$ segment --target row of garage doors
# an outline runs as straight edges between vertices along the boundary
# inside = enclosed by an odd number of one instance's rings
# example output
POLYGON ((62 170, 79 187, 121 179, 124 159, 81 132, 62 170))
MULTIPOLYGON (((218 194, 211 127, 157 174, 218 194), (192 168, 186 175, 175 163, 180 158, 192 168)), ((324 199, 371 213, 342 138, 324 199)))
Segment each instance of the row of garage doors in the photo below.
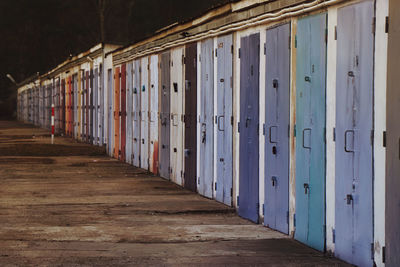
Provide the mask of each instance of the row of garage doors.
POLYGON ((214 197, 228 205, 232 205, 232 61, 232 35, 218 38, 218 49, 214 50, 214 41, 210 39, 199 44, 195 43, 160 54, 146 57, 115 67, 112 75, 109 69, 109 99, 113 99, 109 104, 108 124, 112 125, 107 132, 110 141, 109 153, 115 157, 141 168, 147 169, 191 190, 196 191, 210 198, 214 197), (219 78, 214 92, 214 74, 219 78), (217 181, 213 180, 215 170, 217 181), (218 159, 214 167, 214 158, 218 159), (202 90, 197 90, 200 83, 202 90))
MULTIPOLYGON (((266 30, 266 40, 261 40, 259 32, 241 37, 238 53, 240 60, 240 96, 238 124, 235 128, 232 108, 234 47, 232 34, 195 43, 116 66, 109 80, 109 98, 114 100, 109 106, 108 135, 111 141, 108 152, 115 157, 141 168, 147 169, 191 190, 229 205, 232 205, 233 169, 232 151, 235 136, 239 136, 239 186, 237 200, 239 215, 255 222, 259 222, 259 150, 263 148, 265 155, 264 191, 265 195, 263 211, 265 225, 284 233, 289 234, 289 169, 291 128, 295 139, 296 176, 295 187, 296 194, 295 239, 321 251, 325 250, 325 234, 326 98, 327 14, 323 13, 298 19, 295 46, 291 47, 291 24, 282 24, 266 30), (260 105, 260 75, 265 75, 265 106, 260 105), (296 80, 296 103, 290 102, 291 78, 296 80), (295 127, 290 128, 290 108, 296 108, 295 127), (296 49, 295 66, 291 66, 291 49, 296 49), (265 61, 265 73, 260 73, 260 61, 265 61), (260 113, 265 113, 265 123, 260 125, 260 113), (260 148, 260 134, 265 140, 265 147, 260 148)), ((374 16, 374 4, 372 0, 338 9, 337 41, 336 124, 334 131, 336 151, 335 255, 358 265, 372 265, 371 248, 373 241, 373 159, 371 134, 373 130, 373 80, 374 36, 371 22, 374 16)))
MULTIPOLYGON (((332 234, 335 255, 351 263, 362 266, 373 266, 375 249, 374 240, 374 104, 375 23, 375 1, 367 0, 338 7, 333 40, 328 40, 328 13, 321 12, 243 33, 233 33, 206 39, 120 63, 108 64, 104 62, 96 67, 79 70, 78 74, 54 82, 52 95, 56 108, 56 130, 92 144, 106 145, 108 154, 120 160, 149 171, 204 196, 238 208, 239 216, 287 234, 294 234, 294 238, 320 251, 326 250, 328 235, 332 234), (334 184, 327 183, 327 136, 334 145, 334 184), (329 103, 335 105, 334 128, 327 126, 329 103), (332 233, 327 230, 329 208, 335 211, 332 233), (327 80, 333 63, 335 71, 334 82, 327 80), (327 205, 327 193, 334 191, 333 204, 327 205), (328 42, 335 42, 336 53, 330 53, 328 42), (335 96, 327 96, 327 87, 334 87, 335 96), (328 61, 328 54, 336 57, 328 61)), ((26 107, 29 99, 26 95, 20 99, 20 106, 26 107)), ((37 103, 49 111, 50 100, 37 103)), ((45 121, 49 120, 49 113, 41 112, 45 121)), ((397 243, 386 234, 387 243, 397 243)))

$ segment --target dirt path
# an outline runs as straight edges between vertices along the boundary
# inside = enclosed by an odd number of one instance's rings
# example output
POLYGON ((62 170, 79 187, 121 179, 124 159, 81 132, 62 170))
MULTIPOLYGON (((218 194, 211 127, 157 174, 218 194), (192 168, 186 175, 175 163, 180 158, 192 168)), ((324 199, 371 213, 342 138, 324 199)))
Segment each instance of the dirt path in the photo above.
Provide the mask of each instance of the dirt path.
POLYGON ((98 266, 165 265, 180 266, 184 265, 225 266, 245 265, 288 266, 342 266, 342 262, 327 257, 290 239, 286 236, 259 225, 253 224, 238 217, 233 209, 190 192, 158 177, 153 176, 144 171, 109 158, 104 153, 104 149, 81 144, 67 138, 56 137, 56 145, 50 145, 49 133, 40 129, 14 122, 0 121, 0 266, 98 266))

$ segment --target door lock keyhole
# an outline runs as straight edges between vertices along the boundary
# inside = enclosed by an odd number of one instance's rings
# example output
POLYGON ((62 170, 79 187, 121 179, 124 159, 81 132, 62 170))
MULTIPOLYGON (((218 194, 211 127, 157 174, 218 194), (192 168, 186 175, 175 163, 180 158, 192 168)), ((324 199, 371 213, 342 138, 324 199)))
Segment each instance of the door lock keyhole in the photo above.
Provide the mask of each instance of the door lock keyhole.
POLYGON ((274 188, 277 183, 277 180, 275 176, 274 175, 271 179, 272 183, 272 185, 274 188))
POLYGON ((274 146, 272 148, 272 154, 275 155, 277 154, 277 148, 278 147, 274 146))
POLYGON ((347 205, 351 205, 353 200, 353 198, 351 194, 348 194, 346 197, 347 205))

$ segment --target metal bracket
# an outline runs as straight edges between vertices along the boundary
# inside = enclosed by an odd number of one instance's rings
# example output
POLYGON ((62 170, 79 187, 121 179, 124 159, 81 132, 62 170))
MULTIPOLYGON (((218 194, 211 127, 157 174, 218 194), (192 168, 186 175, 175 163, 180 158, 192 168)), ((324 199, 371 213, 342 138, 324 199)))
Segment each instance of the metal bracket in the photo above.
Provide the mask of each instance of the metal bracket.
POLYGON ((383 131, 383 147, 386 147, 387 141, 386 131, 383 131))
POLYGON ((390 17, 386 16, 385 21, 385 33, 388 33, 389 31, 389 18, 390 17))
POLYGON ((334 126, 333 131, 333 142, 336 142, 336 129, 334 126))

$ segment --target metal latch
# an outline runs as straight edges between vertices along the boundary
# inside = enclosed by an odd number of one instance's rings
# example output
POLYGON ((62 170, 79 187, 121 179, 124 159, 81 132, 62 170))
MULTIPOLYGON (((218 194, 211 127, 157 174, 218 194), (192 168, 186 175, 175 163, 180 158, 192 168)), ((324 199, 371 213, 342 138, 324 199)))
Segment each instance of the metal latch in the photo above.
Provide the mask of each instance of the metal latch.
POLYGON ((272 183, 272 185, 274 188, 277 183, 277 179, 274 175, 271 179, 272 183))
POLYGON ((309 184, 308 183, 304 183, 305 194, 308 194, 309 190, 309 184))
POLYGON ((350 194, 349 193, 346 197, 347 205, 351 205, 351 204, 353 200, 353 196, 350 194))

